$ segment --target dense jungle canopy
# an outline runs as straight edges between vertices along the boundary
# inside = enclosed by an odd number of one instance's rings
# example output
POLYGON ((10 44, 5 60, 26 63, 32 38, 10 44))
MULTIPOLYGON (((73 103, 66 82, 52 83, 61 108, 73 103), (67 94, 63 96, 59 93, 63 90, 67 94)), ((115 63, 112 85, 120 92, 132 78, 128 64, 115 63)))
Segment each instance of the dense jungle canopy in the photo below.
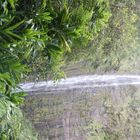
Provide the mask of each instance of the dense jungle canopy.
POLYGON ((19 107, 24 101, 24 96, 26 96, 24 92, 14 93, 15 89, 19 88, 18 84, 23 81, 31 79, 33 80, 39 77, 46 80, 51 78, 55 80, 64 76, 63 67, 73 64, 81 63, 91 71, 97 72, 124 71, 132 67, 137 67, 137 62, 128 64, 131 61, 138 60, 139 52, 138 53, 139 46, 137 42, 139 41, 138 34, 139 34, 138 27, 139 20, 138 9, 135 0, 60 0, 0 0, 0 140, 22 140, 37 139, 34 133, 30 131, 30 127, 26 128, 26 122, 19 107))

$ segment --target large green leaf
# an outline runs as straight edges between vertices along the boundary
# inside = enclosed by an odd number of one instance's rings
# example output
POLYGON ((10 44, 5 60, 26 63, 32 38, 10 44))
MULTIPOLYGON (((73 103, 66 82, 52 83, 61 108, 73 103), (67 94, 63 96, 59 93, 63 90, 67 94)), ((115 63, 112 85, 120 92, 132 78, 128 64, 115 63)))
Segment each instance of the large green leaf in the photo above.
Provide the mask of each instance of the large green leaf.
POLYGON ((19 22, 14 25, 11 26, 5 29, 5 31, 10 31, 14 30, 20 26, 26 21, 24 20, 23 20, 19 22))

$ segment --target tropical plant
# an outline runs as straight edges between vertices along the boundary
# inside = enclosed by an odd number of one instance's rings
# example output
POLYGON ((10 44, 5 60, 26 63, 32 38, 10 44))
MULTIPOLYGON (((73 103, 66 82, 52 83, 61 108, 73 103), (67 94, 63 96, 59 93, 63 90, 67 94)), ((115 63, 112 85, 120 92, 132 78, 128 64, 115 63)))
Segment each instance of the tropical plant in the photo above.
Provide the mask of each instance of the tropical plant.
POLYGON ((33 76, 40 75, 44 78, 48 78, 49 76, 57 78, 61 77, 63 73, 60 69, 63 62, 63 56, 70 52, 72 47, 76 47, 81 46, 82 41, 86 45, 97 33, 104 25, 108 21, 109 16, 103 13, 109 12, 109 6, 108 1, 102 0, 89 0, 85 3, 84 1, 80 0, 75 1, 61 0, 56 1, 52 0, 9 0, 1 0, 0 3, 0 102, 1 106, 0 113, 0 139, 5 140, 15 139, 20 139, 19 134, 23 132, 22 128, 23 124, 22 118, 22 114, 18 106, 23 103, 25 94, 21 92, 17 94, 18 85, 25 76, 30 77, 27 73, 33 74, 33 76), (104 24, 98 24, 103 21, 105 21, 104 24), (79 44, 79 40, 81 40, 79 44))
POLYGON ((106 72, 125 72, 129 70, 129 72, 133 72, 133 73, 139 70, 138 67, 136 70, 136 68, 139 64, 138 65, 139 58, 139 54, 138 29, 136 25, 136 23, 138 23, 139 18, 138 18, 135 0, 129 0, 131 1, 123 0, 125 1, 117 0, 110 0, 111 16, 108 23, 104 29, 100 31, 100 32, 97 37, 93 39, 93 41, 89 44, 87 48, 83 49, 79 48, 74 48, 73 47, 72 52, 67 58, 67 63, 69 64, 75 63, 79 63, 86 67, 88 71, 93 72, 103 73, 106 72), (131 61, 132 63, 129 62, 131 61))
MULTIPOLYGON (((35 132, 33 131, 31 126, 29 125, 30 123, 25 120, 21 111, 14 103, 10 101, 10 99, 6 96, 2 94, 0 94, 0 108, 1 106, 0 113, 0 139, 3 140, 28 140, 37 140, 37 136, 35 132), (28 128, 27 126, 28 123, 28 128)), ((20 99, 18 98, 17 98, 18 100, 20 99)))
MULTIPOLYGON (((43 49, 43 53, 44 55, 40 57, 37 54, 36 61, 29 61, 33 63, 30 63, 32 70, 33 75, 37 73, 41 76, 38 77, 45 77, 45 78, 50 76, 55 78, 59 78, 63 76, 64 75, 61 69, 69 51, 70 53, 72 48, 79 48, 87 46, 88 42, 94 38, 98 33, 106 24, 110 16, 109 5, 108 1, 101 0, 101 1, 96 0, 98 1, 89 0, 86 2, 82 1, 84 0, 71 1, 65 0, 66 1, 61 0, 55 1, 51 0, 47 0, 46 3, 46 7, 51 17, 51 21, 44 27, 47 27, 47 31, 48 39, 45 43, 45 48, 43 49), (40 66, 38 62, 42 62, 40 66), (45 65, 43 67, 39 67, 43 65, 45 65)), ((42 27, 44 25, 43 21, 42 23, 42 27)))

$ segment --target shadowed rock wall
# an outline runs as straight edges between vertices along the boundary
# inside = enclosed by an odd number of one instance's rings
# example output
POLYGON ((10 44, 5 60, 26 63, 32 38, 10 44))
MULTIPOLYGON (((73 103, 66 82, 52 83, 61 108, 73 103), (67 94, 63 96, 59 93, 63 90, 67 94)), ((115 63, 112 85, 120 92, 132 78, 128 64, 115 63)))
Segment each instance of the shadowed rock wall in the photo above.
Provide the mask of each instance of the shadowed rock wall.
MULTIPOLYGON (((92 132, 88 128, 94 118, 103 125, 107 130, 112 129, 110 130, 112 134, 119 133, 119 132, 125 134, 117 140, 127 140, 128 137, 131 140, 139 140, 139 132, 135 132, 131 133, 129 132, 130 124, 133 130, 136 122, 137 125, 136 117, 139 120, 138 116, 130 116, 134 113, 140 115, 140 111, 138 105, 139 105, 139 88, 135 86, 118 86, 120 87, 99 88, 95 88, 92 93, 87 92, 84 90, 79 92, 79 90, 75 89, 70 89, 65 91, 61 91, 47 92, 39 92, 39 94, 32 92, 29 93, 29 96, 26 97, 25 105, 22 107, 26 116, 31 120, 35 127, 39 135, 39 140, 86 140, 90 137, 92 132), (130 112, 127 111, 129 107, 130 112), (138 100, 137 102, 135 101, 133 100, 138 100), (113 118, 115 119, 113 122, 113 118), (133 106, 135 109, 134 111, 133 106), (112 117, 111 115, 112 112, 112 117)), ((111 139, 114 140, 116 139, 111 139)))

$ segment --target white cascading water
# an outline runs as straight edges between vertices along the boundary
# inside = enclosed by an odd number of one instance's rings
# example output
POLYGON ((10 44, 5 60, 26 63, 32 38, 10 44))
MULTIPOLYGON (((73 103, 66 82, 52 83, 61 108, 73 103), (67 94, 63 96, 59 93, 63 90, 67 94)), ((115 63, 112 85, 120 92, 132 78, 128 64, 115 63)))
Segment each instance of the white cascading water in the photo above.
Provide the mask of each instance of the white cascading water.
POLYGON ((20 86, 23 90, 27 92, 42 91, 50 92, 57 91, 62 91, 75 89, 84 90, 89 90, 89 91, 99 87, 115 87, 119 86, 136 85, 140 85, 140 75, 89 75, 83 76, 83 75, 81 76, 74 77, 63 79, 61 79, 57 82, 56 83, 52 81, 44 81, 35 83, 31 82, 31 83, 20 84, 20 86))

